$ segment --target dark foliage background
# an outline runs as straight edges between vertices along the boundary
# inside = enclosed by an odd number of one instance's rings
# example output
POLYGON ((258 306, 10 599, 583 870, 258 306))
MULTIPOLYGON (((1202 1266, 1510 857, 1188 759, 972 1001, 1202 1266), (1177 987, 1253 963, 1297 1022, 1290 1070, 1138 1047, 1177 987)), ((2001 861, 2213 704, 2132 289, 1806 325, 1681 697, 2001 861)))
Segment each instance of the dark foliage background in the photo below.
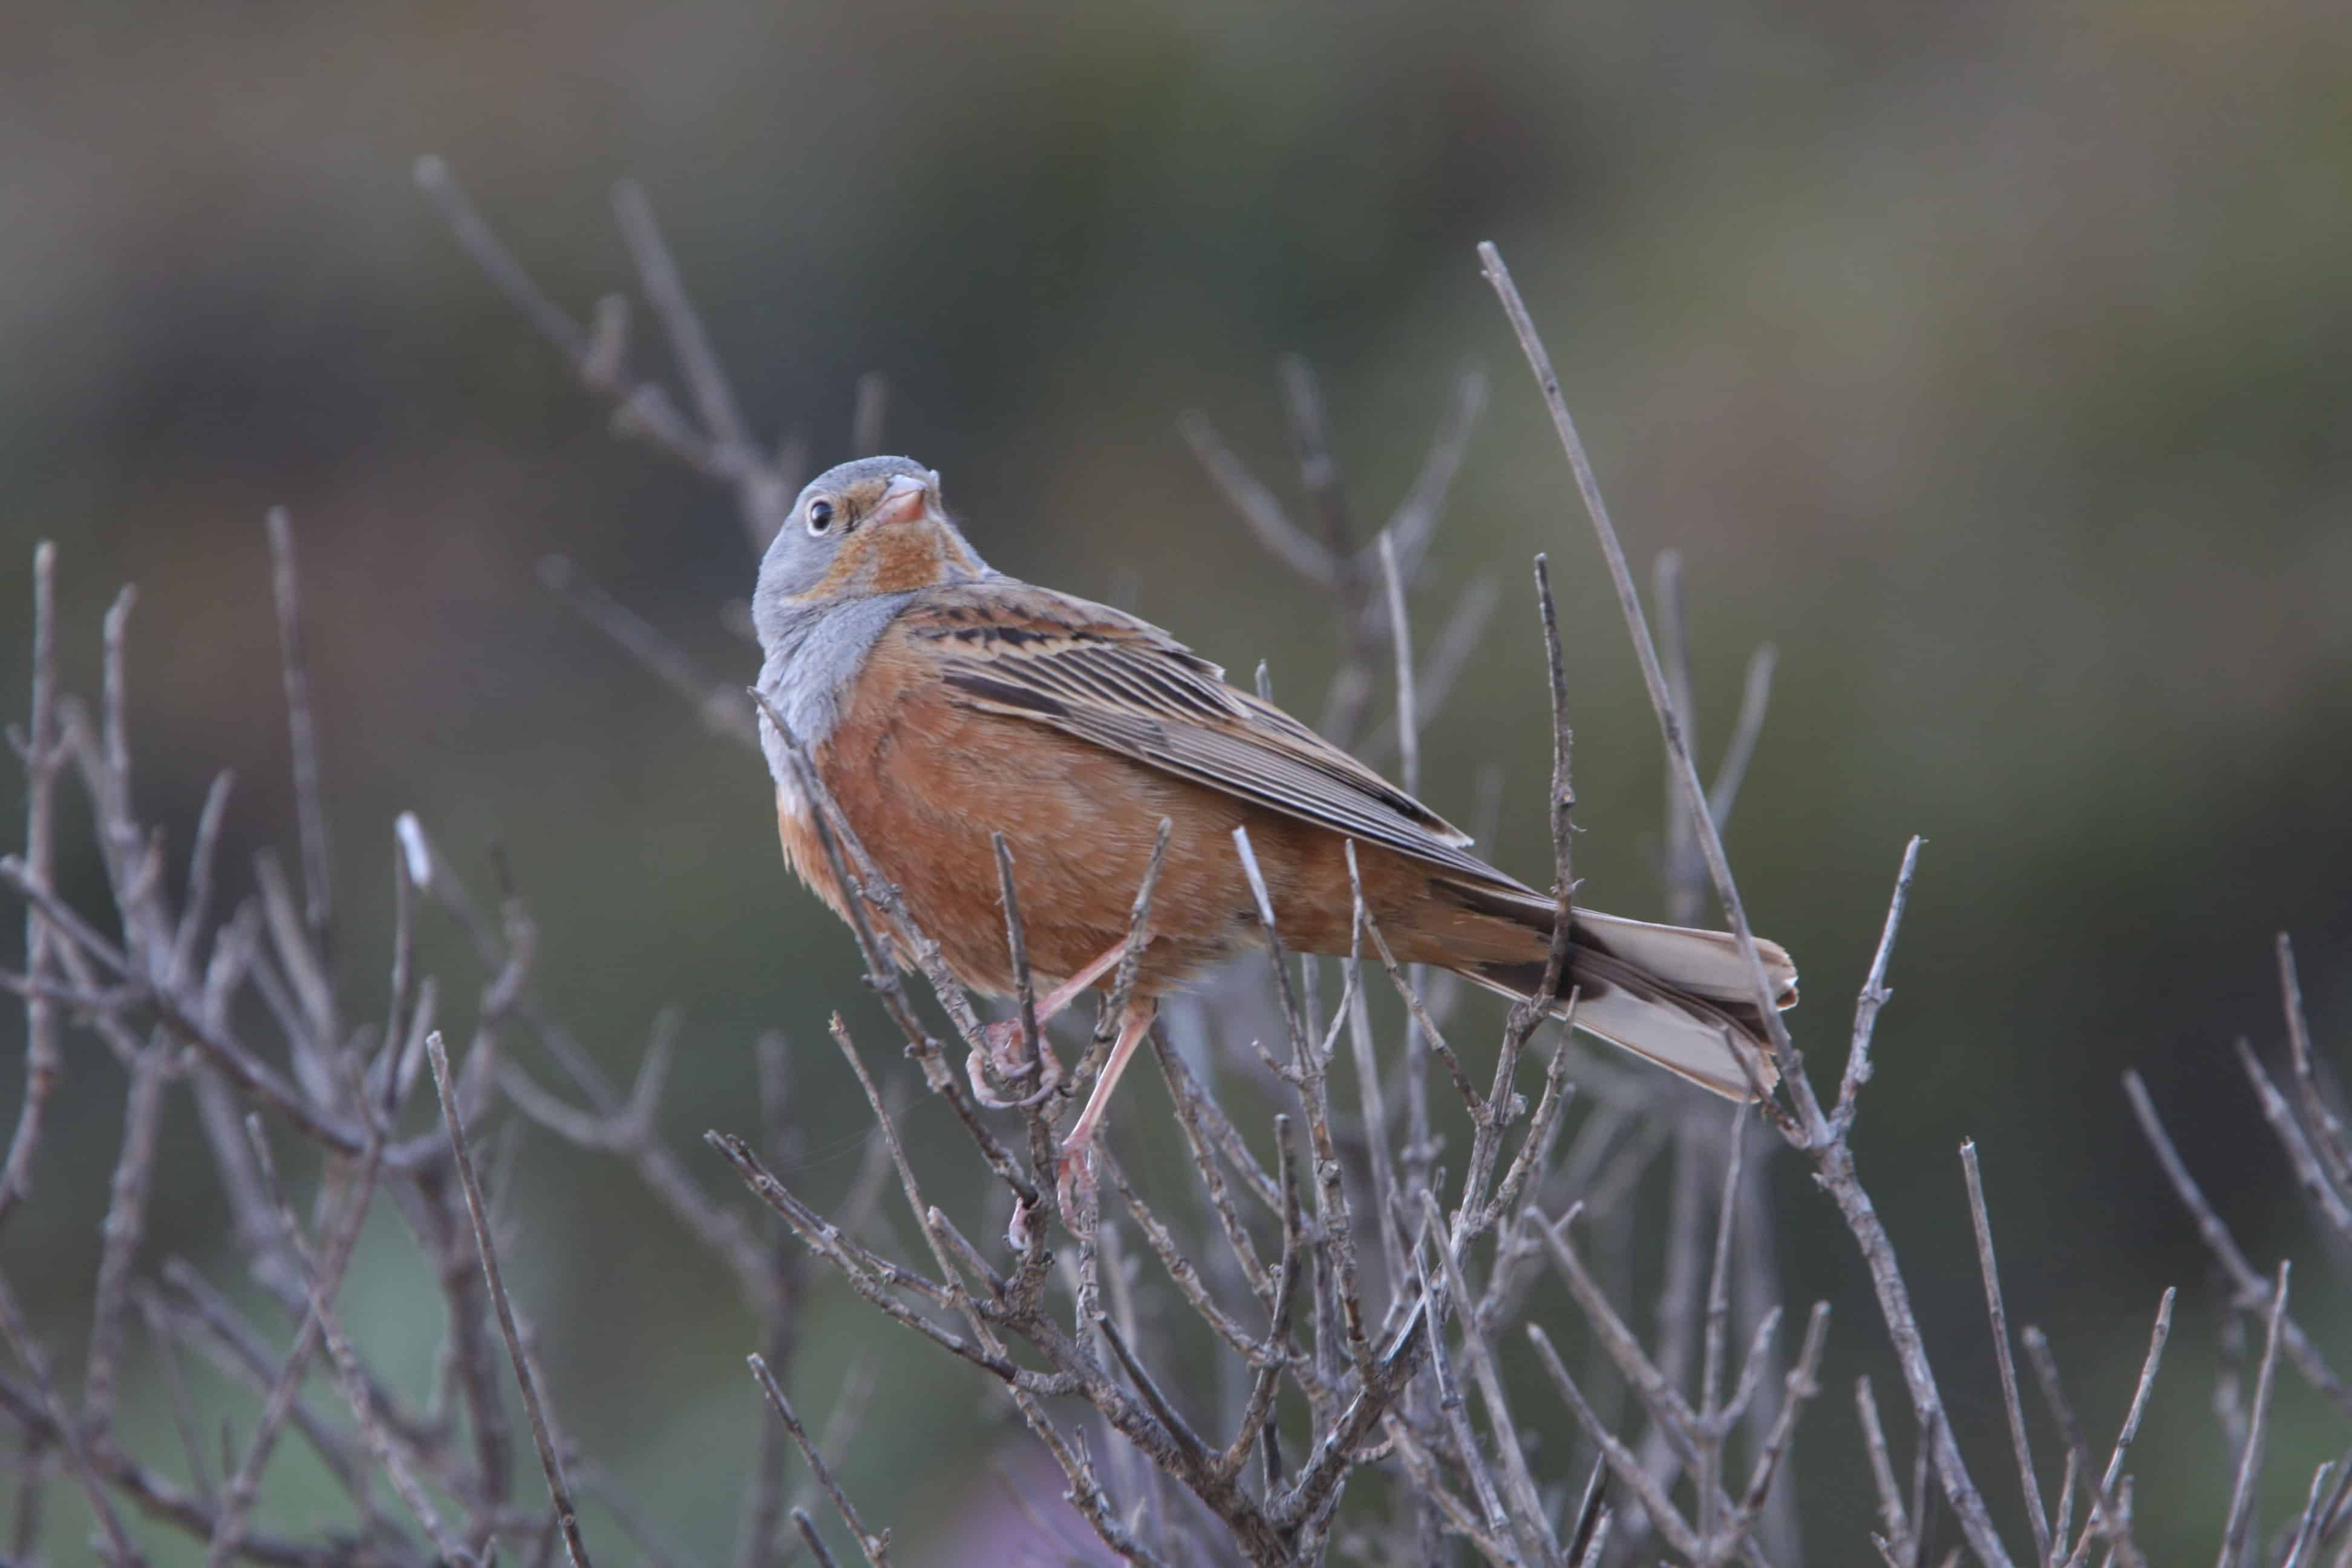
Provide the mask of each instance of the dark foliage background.
MULTIPOLYGON (((688 1009, 687 1049, 667 1117, 679 1145, 751 1103, 751 1033, 781 1025, 815 1047, 824 1009, 856 999, 848 937, 776 864, 757 763, 710 736, 533 583, 535 560, 563 550, 709 659, 748 677, 754 657, 719 624, 752 566, 727 497, 614 441, 562 367, 457 251, 409 178, 417 153, 437 151, 547 282, 582 310, 627 273, 604 199, 610 181, 643 181, 719 334, 749 405, 824 462, 841 455, 859 374, 889 378, 889 441, 943 471, 979 547, 1005 569, 1097 596, 1121 594, 1230 667, 1318 691, 1334 654, 1318 605, 1264 566, 1175 436, 1175 415, 1207 410, 1266 473, 1285 463, 1272 363, 1301 351, 1325 372, 1341 458, 1375 507, 1407 481, 1465 359, 1494 373, 1492 402, 1437 551, 1442 605, 1450 588, 1498 570, 1509 587, 1479 667, 1428 737, 1428 795, 1470 816, 1475 763, 1506 769, 1502 863, 1541 879, 1546 701, 1533 618, 1523 613, 1526 557, 1553 551, 1570 646, 1587 897, 1655 914, 1660 774, 1654 731, 1554 446, 1470 251, 1502 240, 1560 359, 1601 471, 1636 551, 1680 546, 1687 561, 1701 720, 1720 727, 1750 645, 1780 650, 1773 715, 1730 833, 1759 924, 1805 962, 1800 1042, 1832 1063, 1904 838, 1929 837, 1859 1136, 1982 1481, 2005 1513, 1998 1412, 1952 1148, 1980 1140, 2013 1311, 2046 1326, 2082 1405, 2117 1408, 2160 1288, 2186 1288, 2138 1494, 2143 1536, 2219 1517, 2221 1439, 2202 1412, 2212 1352, 2207 1265, 2131 1126, 2116 1074, 2137 1064, 2259 1267, 2304 1233, 2228 1049, 2236 1034, 2276 1050, 2271 936, 2294 931, 2324 1051, 2352 1019, 2352 16, 2338 5, 18 6, 0 51, 0 599, 13 629, 36 536, 62 544, 69 672, 91 686, 107 595, 133 579, 132 679, 142 800, 185 834, 212 769, 241 775, 231 848, 291 837, 261 520, 290 505, 302 540, 330 788, 337 805, 344 963, 373 970, 383 949, 391 816, 415 808, 460 861, 503 844, 544 932, 541 984, 617 1072, 661 1003, 688 1009)), ((699 1553, 726 1548, 737 1450, 759 1415, 740 1369, 745 1330, 715 1267, 656 1214, 623 1169, 526 1144, 519 1201, 532 1240, 509 1261, 573 1434, 699 1553)), ((908 1546, 1000 1507, 978 1458, 983 1390, 883 1343, 877 1322, 817 1292, 801 1380, 819 1408, 857 1343, 875 1340, 878 1404, 845 1469, 908 1546)), ((69 1360, 121 1107, 114 1067, 79 1047, 57 1107, 41 1194, 11 1225, 7 1266, 69 1360)), ((1884 1358, 1850 1243, 1794 1170, 1783 1172, 1784 1268, 1839 1307, 1831 1389, 1884 1358)), ((414 1256, 388 1225, 362 1250, 345 1297, 353 1331, 424 1376, 438 1330, 414 1256)), ((1870 1510, 1848 1405, 1826 1399, 1802 1474, 1811 1555, 1860 1562, 1870 1510)), ((802 1055, 813 1139, 796 1184, 820 1198, 847 1180, 861 1127, 829 1049, 802 1055)), ((204 1258, 218 1206, 200 1182, 162 1190, 156 1228, 204 1258)), ((2297 1314, 2330 1344, 2343 1312, 2308 1269, 2297 1314)), ((2280 1442, 2321 1420, 2304 1389, 2283 1384, 2280 1442)), ((23 639, 0 637, 0 681, 20 690, 23 639)), ((138 1422, 164 1437, 161 1398, 133 1384, 138 1422)), ((299 1514, 300 1463, 269 1494, 299 1514)))

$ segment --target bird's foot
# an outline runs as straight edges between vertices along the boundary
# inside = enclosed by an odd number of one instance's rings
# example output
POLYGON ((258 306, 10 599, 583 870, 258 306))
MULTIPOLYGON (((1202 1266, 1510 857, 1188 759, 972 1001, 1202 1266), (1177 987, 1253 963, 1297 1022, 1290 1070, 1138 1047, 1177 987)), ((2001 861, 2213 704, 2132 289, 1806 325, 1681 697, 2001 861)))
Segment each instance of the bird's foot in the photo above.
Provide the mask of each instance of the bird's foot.
POLYGON ((1066 1142, 1056 1162, 1056 1195, 1065 1222, 1076 1235, 1090 1234, 1097 1206, 1097 1184, 1094 1146, 1091 1138, 1066 1142))
POLYGON ((1050 1047, 1041 1037, 1034 1061, 1023 1046, 1024 1037, 1021 1019, 1014 1018, 986 1025, 982 1031, 982 1045, 968 1055, 967 1072, 975 1100, 990 1109, 1025 1109, 1038 1104, 1062 1082, 1061 1068, 1050 1047), (1034 1078, 1038 1085, 1025 1093, 1021 1090, 1034 1078))
POLYGON ((1007 1226, 1006 1241, 1015 1254, 1025 1254, 1036 1234, 1035 1226, 1038 1215, 1038 1205, 1028 1203, 1016 1196, 1013 1212, 1007 1226))

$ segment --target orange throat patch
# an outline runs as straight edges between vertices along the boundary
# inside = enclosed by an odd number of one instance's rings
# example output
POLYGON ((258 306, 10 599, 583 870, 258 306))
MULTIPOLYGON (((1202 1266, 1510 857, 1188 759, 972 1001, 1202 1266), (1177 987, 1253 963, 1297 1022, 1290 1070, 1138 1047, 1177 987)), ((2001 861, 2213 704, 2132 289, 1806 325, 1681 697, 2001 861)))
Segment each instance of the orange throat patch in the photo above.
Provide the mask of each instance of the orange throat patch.
POLYGON ((927 517, 910 521, 876 524, 845 540, 829 570, 814 586, 799 597, 804 602, 819 602, 850 594, 890 594, 914 591, 978 575, 982 566, 958 535, 936 520, 927 517))

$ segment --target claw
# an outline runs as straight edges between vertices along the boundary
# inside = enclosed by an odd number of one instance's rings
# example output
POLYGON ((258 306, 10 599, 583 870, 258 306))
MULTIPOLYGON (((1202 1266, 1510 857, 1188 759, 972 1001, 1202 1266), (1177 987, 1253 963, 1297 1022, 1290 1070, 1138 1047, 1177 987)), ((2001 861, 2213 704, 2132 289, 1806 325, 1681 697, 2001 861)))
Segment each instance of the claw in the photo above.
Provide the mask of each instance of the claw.
POLYGON ((1025 1109, 1040 1103, 1061 1085, 1063 1074, 1051 1047, 1040 1039, 1036 1063, 1032 1063, 1023 1047, 1024 1037, 1020 1019, 1007 1019, 985 1026, 982 1032, 983 1047, 975 1047, 968 1057, 967 1070, 974 1098, 988 1109, 1025 1109), (1008 1096, 992 1084, 1016 1084, 1034 1076, 1041 1079, 1039 1087, 1025 1096, 1008 1096))
POLYGON ((967 1057, 967 1073, 971 1090, 976 1102, 988 1109, 1002 1110, 1009 1108, 1013 1101, 998 1093, 989 1082, 992 1069, 987 1055, 976 1047, 967 1057))
POLYGON ((1096 1209, 1097 1188, 1093 1143, 1091 1140, 1064 1145, 1056 1164, 1056 1194, 1062 1214, 1076 1231, 1077 1216, 1091 1216, 1096 1209))

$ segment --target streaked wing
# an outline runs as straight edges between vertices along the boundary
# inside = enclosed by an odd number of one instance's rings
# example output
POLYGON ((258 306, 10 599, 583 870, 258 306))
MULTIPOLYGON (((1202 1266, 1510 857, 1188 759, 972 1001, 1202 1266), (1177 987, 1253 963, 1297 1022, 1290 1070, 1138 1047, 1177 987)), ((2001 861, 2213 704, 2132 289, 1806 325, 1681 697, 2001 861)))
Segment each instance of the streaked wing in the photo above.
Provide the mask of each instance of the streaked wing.
POLYGON ((1225 683, 1221 669, 1150 624, 1109 607, 997 577, 983 583, 928 590, 902 612, 898 625, 935 657, 956 700, 977 710, 1041 723, 1171 773, 1332 830, 1491 883, 1517 887, 1463 848, 1471 840, 1426 807, 1279 710, 1225 683))

